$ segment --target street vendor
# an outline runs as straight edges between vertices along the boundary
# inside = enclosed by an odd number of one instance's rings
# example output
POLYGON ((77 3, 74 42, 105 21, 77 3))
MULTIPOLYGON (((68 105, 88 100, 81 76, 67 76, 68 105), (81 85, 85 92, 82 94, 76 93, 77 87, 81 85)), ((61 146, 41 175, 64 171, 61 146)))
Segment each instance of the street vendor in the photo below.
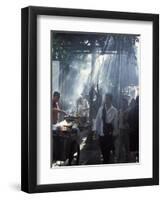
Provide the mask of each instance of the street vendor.
POLYGON ((60 93, 56 91, 53 93, 52 106, 52 123, 55 124, 58 122, 59 113, 66 115, 68 114, 64 111, 60 109, 59 105, 60 93))

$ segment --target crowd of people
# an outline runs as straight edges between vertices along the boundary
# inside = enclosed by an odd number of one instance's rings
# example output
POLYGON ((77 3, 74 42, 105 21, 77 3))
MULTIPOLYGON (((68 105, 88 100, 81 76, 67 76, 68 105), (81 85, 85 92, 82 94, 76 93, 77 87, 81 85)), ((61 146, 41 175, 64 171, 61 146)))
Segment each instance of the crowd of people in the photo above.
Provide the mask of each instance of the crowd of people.
MULTIPOLYGON (((94 121, 94 131, 95 137, 98 142, 101 151, 102 157, 102 163, 106 164, 114 162, 114 163, 133 162, 139 162, 139 96, 135 99, 131 99, 129 103, 126 97, 121 98, 119 109, 115 108, 113 102, 113 98, 111 93, 107 93, 102 104, 99 108, 94 121), (114 158, 114 161, 110 158, 114 158)), ((52 123, 55 124, 57 123, 59 114, 66 115, 67 113, 61 109, 60 109, 59 105, 60 93, 55 91, 53 94, 52 107, 52 123)), ((83 119, 83 123, 85 123, 89 117, 89 112, 88 112, 90 108, 87 102, 80 98, 77 103, 77 112, 79 116, 84 115, 83 119), (83 106, 80 105, 85 105, 83 106)))
POLYGON ((115 108, 112 103, 112 95, 108 93, 105 95, 105 99, 103 105, 99 109, 96 117, 95 124, 95 132, 99 141, 99 143, 103 159, 103 163, 105 164, 113 162, 110 158, 111 152, 114 158, 114 163, 121 162, 138 162, 139 158, 139 103, 139 99, 138 95, 136 99, 132 99, 129 105, 126 97, 122 98, 120 105, 120 110, 115 108))

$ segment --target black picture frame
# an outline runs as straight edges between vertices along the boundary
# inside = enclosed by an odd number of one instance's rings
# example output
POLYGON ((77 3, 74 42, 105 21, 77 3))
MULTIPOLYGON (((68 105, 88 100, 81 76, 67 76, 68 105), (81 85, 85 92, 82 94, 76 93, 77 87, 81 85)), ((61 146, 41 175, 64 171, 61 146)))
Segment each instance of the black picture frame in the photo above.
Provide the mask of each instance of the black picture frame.
POLYGON ((30 7, 22 8, 21 15, 21 90, 21 190, 29 193, 63 191, 72 190, 95 189, 106 188, 125 187, 136 186, 159 185, 159 15, 157 14, 131 13, 93 10, 71 9, 61 8, 39 7, 31 6, 30 7), (37 15, 49 15, 79 17, 114 19, 145 21, 151 21, 153 24, 153 178, 145 178, 125 180, 99 181, 92 182, 72 183, 57 184, 37 185, 37 114, 37 15))

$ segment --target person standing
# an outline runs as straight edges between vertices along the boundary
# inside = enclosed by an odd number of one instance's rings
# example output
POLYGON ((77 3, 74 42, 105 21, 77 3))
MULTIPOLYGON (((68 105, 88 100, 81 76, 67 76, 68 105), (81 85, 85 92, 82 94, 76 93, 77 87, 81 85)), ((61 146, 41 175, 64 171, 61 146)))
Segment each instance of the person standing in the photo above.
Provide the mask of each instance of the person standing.
POLYGON ((138 162, 139 160, 139 96, 137 96, 135 103, 135 104, 130 110, 128 116, 128 120, 130 131, 130 151, 132 152, 132 156, 131 156, 133 160, 134 161, 138 162))
POLYGON ((121 101, 121 108, 118 113, 118 117, 120 134, 120 163, 121 161, 124 162, 128 162, 129 160, 129 132, 128 115, 128 103, 127 99, 123 98, 121 101))
POLYGON ((60 93, 56 91, 53 93, 52 106, 52 123, 55 124, 58 122, 59 113, 61 113, 65 115, 68 114, 66 112, 60 109, 59 105, 60 93))
POLYGON ((105 96, 104 104, 99 108, 96 118, 96 127, 95 127, 97 135, 99 136, 99 143, 101 151, 103 158, 103 164, 107 164, 111 162, 110 157, 110 153, 113 148, 114 144, 114 138, 113 138, 115 134, 114 132, 117 131, 117 116, 118 112, 116 108, 112 105, 112 95, 109 93, 108 92, 105 96))

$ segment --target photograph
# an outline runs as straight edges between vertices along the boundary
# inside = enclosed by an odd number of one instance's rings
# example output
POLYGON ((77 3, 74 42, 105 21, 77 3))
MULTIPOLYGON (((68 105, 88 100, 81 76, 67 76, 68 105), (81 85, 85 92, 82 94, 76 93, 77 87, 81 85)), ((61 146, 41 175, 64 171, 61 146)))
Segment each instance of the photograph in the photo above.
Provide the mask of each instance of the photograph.
POLYGON ((22 39, 21 48, 21 91, 22 95, 21 136, 21 190, 30 193, 50 192, 78 190, 159 185, 159 179, 159 14, 125 12, 102 10, 76 9, 52 7, 29 6, 21 9, 21 35, 22 39))
POLYGON ((51 168, 66 166, 101 165, 109 164, 116 165, 132 163, 135 164, 140 162, 139 136, 139 98, 141 98, 139 92, 140 88, 139 79, 141 64, 140 52, 141 48, 141 35, 135 34, 87 32, 51 30, 49 34, 51 34, 50 48, 51 56, 51 89, 51 105, 51 168))

